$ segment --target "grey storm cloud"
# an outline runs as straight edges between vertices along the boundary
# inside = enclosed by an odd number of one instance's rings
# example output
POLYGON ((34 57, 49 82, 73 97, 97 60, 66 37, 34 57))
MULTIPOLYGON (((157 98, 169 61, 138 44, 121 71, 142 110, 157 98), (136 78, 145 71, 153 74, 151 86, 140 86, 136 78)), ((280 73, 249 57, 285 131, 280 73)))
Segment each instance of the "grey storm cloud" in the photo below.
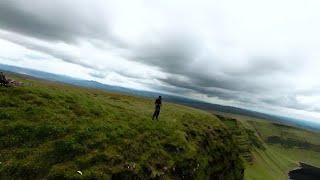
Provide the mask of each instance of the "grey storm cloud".
MULTIPOLYGON (((299 67, 299 63, 295 60, 288 64, 280 59, 272 56, 265 55, 249 57, 249 62, 246 66, 235 69, 227 68, 222 72, 213 72, 203 71, 203 67, 208 67, 207 61, 203 62, 198 62, 197 66, 191 65, 198 60, 201 49, 196 45, 200 44, 194 39, 187 39, 191 36, 184 36, 179 35, 174 38, 160 38, 161 42, 145 44, 137 50, 132 53, 134 56, 129 58, 160 68, 161 70, 170 74, 167 78, 159 78, 163 83, 179 89, 185 89, 184 94, 191 91, 206 95, 208 97, 216 97, 225 100, 235 100, 244 103, 256 104, 265 103, 270 106, 279 105, 284 107, 302 110, 315 111, 320 112, 316 108, 308 109, 308 107, 299 103, 293 95, 286 96, 277 98, 265 96, 271 93, 275 89, 280 89, 284 87, 277 87, 273 86, 273 81, 265 81, 265 79, 270 79, 274 75, 275 79, 277 74, 291 74, 295 66, 299 67), (180 77, 185 77, 182 81, 180 77)), ((166 87, 161 87, 165 90, 169 89, 166 87)), ((211 62, 219 61, 214 59, 211 62)), ((213 56, 212 58, 217 58, 213 56)))
POLYGON ((233 99, 237 99, 238 97, 237 92, 224 89, 222 89, 215 87, 210 87, 212 88, 207 87, 203 87, 199 86, 194 82, 193 83, 192 79, 188 81, 183 81, 179 80, 173 76, 171 78, 161 79, 159 79, 159 80, 172 86, 192 90, 199 93, 207 95, 209 97, 218 97, 227 100, 233 99))
POLYGON ((183 73, 184 69, 194 61, 196 57, 199 52, 199 46, 198 42, 194 39, 190 38, 189 35, 173 34, 175 35, 156 35, 158 41, 144 42, 137 47, 134 47, 132 52, 131 57, 129 55, 128 59, 132 59, 138 61, 154 66, 160 67, 164 71, 177 74, 183 73))
MULTIPOLYGON (((45 9, 38 7, 39 3, 33 4, 29 4, 29 2, 9 1, 2 1, 0 8, 0 14, 1 28, 11 31, 13 31, 42 39, 58 41, 56 40, 67 41, 73 41, 80 35, 88 35, 88 28, 90 28, 89 24, 80 21, 76 22, 78 23, 75 27, 72 17, 73 14, 71 14, 61 11, 60 13, 57 11, 45 12, 45 9), (25 7, 36 6, 33 8, 25 8, 25 7)), ((53 6, 53 8, 61 9, 62 7, 53 6)))
POLYGON ((64 0, 50 1, 35 0, 29 1, 15 1, 5 0, 0 2, 0 28, 33 37, 49 41, 60 41, 68 43, 76 43, 79 38, 102 40, 107 40, 115 45, 124 47, 127 45, 123 42, 112 33, 109 27, 109 18, 98 12, 108 11, 107 7, 92 6, 95 5, 86 0, 77 3, 62 1, 64 0), (101 9, 92 13, 92 8, 104 8, 106 9, 101 9))
MULTIPOLYGON (((128 58, 153 66, 160 68, 161 70, 170 74, 167 78, 158 79, 166 83, 175 86, 194 90, 201 93, 208 94, 212 97, 214 93, 218 97, 222 97, 227 99, 234 98, 234 96, 227 97, 228 91, 236 91, 257 92, 268 89, 265 86, 255 82, 255 78, 258 75, 284 70, 282 69, 286 68, 276 61, 272 64, 267 64, 264 60, 260 63, 255 62, 247 68, 237 69, 237 72, 233 71, 217 72, 213 68, 211 72, 203 71, 203 67, 207 67, 211 65, 206 62, 197 62, 201 49, 195 45, 199 42, 189 40, 185 40, 190 37, 181 37, 180 39, 174 38, 163 38, 161 42, 156 44, 146 44, 141 48, 131 53, 135 56, 128 58), (216 91, 205 90, 212 88, 220 88, 219 93, 216 91), (183 81, 179 80, 179 76, 184 76, 187 80, 183 81), (193 63, 197 63, 197 66, 194 66, 193 63), (221 93, 224 89, 226 93, 221 93), (225 96, 218 96, 223 94, 225 96), (213 94, 209 92, 214 92, 213 94)), ((213 62, 219 60, 211 60, 213 62)))
MULTIPOLYGON (((182 95, 191 92, 228 101, 233 100, 244 104, 273 106, 275 105, 288 108, 318 112, 320 108, 300 101, 301 96, 319 96, 317 91, 320 86, 312 82, 304 84, 304 80, 313 77, 317 63, 312 57, 307 56, 309 45, 314 43, 304 43, 307 39, 308 33, 300 35, 306 38, 300 39, 294 35, 296 24, 286 27, 280 23, 275 29, 268 29, 274 24, 261 21, 251 14, 247 14, 240 8, 233 9, 235 13, 228 11, 230 15, 222 13, 217 17, 218 12, 212 13, 210 8, 213 4, 196 7, 184 2, 171 4, 173 8, 167 8, 158 3, 153 6, 149 2, 142 5, 132 5, 112 6, 118 1, 67 1, 59 0, 53 1, 33 0, 29 1, 3 0, 0 3, 0 29, 17 35, 0 34, 0 38, 39 52, 50 55, 66 62, 79 65, 90 69, 90 76, 102 79, 108 77, 107 69, 122 76, 134 80, 146 78, 145 86, 155 89, 182 95), (143 67, 158 71, 166 75, 131 72, 131 69, 139 68, 139 66, 120 69, 114 68, 107 58, 96 62, 88 57, 76 55, 62 48, 56 48, 57 43, 62 42, 69 45, 78 46, 80 41, 84 41, 103 52, 116 54, 120 58, 139 64, 143 67), (32 39, 46 42, 52 45, 44 45, 32 39), (151 81, 161 82, 161 86, 150 83, 151 81), (301 41, 304 47, 298 48, 301 41), (185 5, 182 9, 181 3, 185 5), (294 39, 298 42, 296 46, 294 39), (302 49, 301 52, 295 49, 302 49), (300 88, 305 86, 310 88, 300 88)), ((257 17, 265 18, 265 14, 258 14, 257 17)), ((225 9, 232 8, 226 2, 225 9)), ((317 25, 313 29, 318 30, 317 25)))
POLYGON ((104 72, 95 71, 88 74, 92 76, 92 77, 101 78, 105 78, 108 74, 104 72))
MULTIPOLYGON (((27 40, 21 37, 17 37, 6 34, 1 34, 0 32, 0 38, 5 39, 11 42, 16 43, 22 46, 31 50, 33 50, 44 53, 64 61, 70 63, 76 64, 81 66, 98 70, 98 67, 93 64, 83 62, 82 60, 77 57, 71 54, 54 48, 41 45, 42 44, 35 43, 29 40, 27 40)), ((39 57, 36 58, 39 59, 39 57)))

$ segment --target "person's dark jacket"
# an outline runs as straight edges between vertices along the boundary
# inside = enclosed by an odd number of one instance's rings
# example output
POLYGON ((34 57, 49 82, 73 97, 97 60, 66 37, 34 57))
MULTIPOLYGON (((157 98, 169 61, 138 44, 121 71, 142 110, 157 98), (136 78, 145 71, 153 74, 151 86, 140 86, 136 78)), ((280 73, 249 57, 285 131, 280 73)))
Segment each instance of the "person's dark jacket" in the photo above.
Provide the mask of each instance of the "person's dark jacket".
POLYGON ((157 109, 161 109, 160 108, 162 104, 161 99, 159 98, 155 100, 155 104, 157 109))

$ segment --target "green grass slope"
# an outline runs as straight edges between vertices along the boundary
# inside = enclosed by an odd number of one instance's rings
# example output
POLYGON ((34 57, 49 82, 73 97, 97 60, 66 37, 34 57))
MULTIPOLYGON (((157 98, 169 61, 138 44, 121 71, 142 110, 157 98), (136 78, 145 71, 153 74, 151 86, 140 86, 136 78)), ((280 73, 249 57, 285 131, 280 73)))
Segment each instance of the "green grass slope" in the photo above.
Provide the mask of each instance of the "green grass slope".
POLYGON ((17 87, 0 87, 0 179, 12 178, 39 179, 43 178, 50 179, 143 179, 153 178, 168 179, 207 179, 212 178, 239 179, 242 175, 243 163, 239 156, 239 149, 227 127, 216 117, 203 111, 164 102, 159 121, 152 121, 151 117, 154 109, 153 100, 121 94, 112 93, 42 81, 19 78, 14 79, 24 82, 25 86, 17 87), (82 175, 76 171, 82 171, 82 175))
POLYGON ((241 156, 245 152, 251 158, 245 158, 245 163, 246 167, 245 174, 245 179, 250 180, 284 180, 288 179, 288 172, 298 166, 296 162, 300 161, 315 165, 320 167, 320 133, 314 132, 269 121, 260 119, 237 115, 224 113, 215 112, 213 113, 218 114, 222 117, 224 123, 231 128, 231 132, 235 139, 240 139, 244 145, 240 150, 241 156), (247 136, 245 132, 250 132, 247 136))
POLYGON ((255 174, 258 172, 264 172, 266 175, 264 179, 268 179, 272 174, 275 179, 288 179, 288 172, 296 167, 297 167, 297 162, 300 161, 319 166, 320 164, 320 133, 314 132, 293 127, 275 123, 263 121, 247 121, 256 131, 266 144, 266 151, 258 151, 255 153, 257 157, 257 162, 254 166, 247 168, 248 176, 255 177, 251 179, 259 179, 259 174, 255 174), (269 171, 265 170, 269 168, 269 171))

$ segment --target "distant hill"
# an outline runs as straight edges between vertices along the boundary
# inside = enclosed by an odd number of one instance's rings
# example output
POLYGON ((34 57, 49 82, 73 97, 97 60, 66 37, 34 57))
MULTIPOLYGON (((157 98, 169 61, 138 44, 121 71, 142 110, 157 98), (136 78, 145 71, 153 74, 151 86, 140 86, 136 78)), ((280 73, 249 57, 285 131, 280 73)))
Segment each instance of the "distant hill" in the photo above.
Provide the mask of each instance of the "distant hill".
POLYGON ((77 78, 40 71, 32 69, 0 64, 0 69, 14 72, 19 73, 23 75, 27 75, 46 80, 54 81, 63 83, 85 87, 93 88, 110 91, 126 93, 134 95, 142 96, 150 98, 154 98, 160 95, 164 97, 164 101, 172 102, 188 106, 197 108, 208 111, 216 111, 228 113, 236 114, 258 118, 277 121, 295 126, 301 127, 307 129, 316 131, 320 131, 320 123, 314 123, 286 117, 274 115, 258 112, 236 107, 214 104, 196 100, 183 97, 170 95, 157 92, 145 91, 128 88, 123 87, 119 86, 114 86, 100 83, 96 81, 85 80, 77 78))

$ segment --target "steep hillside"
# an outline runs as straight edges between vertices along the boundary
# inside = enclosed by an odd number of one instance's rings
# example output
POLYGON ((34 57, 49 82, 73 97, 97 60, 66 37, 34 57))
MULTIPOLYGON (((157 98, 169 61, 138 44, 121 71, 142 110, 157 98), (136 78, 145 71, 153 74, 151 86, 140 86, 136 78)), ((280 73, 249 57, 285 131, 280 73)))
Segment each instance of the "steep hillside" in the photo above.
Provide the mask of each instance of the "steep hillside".
POLYGON ((265 150, 265 147, 263 141, 258 137, 256 135, 255 131, 252 130, 242 125, 243 124, 236 119, 232 118, 225 117, 227 116, 216 115, 222 122, 226 124, 226 126, 230 128, 229 129, 232 135, 234 140, 238 146, 240 150, 240 154, 243 159, 249 164, 253 165, 254 161, 253 151, 256 149, 265 150))
POLYGON ((279 180, 283 180, 288 179, 288 172, 298 166, 297 162, 300 161, 315 165, 320 166, 320 133, 310 131, 286 125, 260 119, 249 117, 231 114, 215 112, 216 116, 220 118, 226 125, 230 127, 232 135, 235 140, 239 145, 241 155, 245 160, 246 169, 245 174, 245 179, 260 180, 268 180, 272 179, 279 180))
POLYGON ((151 121, 153 110, 153 100, 121 94, 111 93, 95 90, 63 85, 44 81, 16 78, 25 84, 20 87, 0 87, 0 179, 21 177, 33 179, 45 178, 50 179, 88 179, 92 178, 109 179, 144 179, 148 178, 177 179, 184 178, 191 179, 195 178, 202 179, 215 178, 240 179, 243 171, 243 163, 239 155, 240 151, 229 129, 216 117, 208 113, 198 110, 168 103, 164 103, 159 121, 151 121))

